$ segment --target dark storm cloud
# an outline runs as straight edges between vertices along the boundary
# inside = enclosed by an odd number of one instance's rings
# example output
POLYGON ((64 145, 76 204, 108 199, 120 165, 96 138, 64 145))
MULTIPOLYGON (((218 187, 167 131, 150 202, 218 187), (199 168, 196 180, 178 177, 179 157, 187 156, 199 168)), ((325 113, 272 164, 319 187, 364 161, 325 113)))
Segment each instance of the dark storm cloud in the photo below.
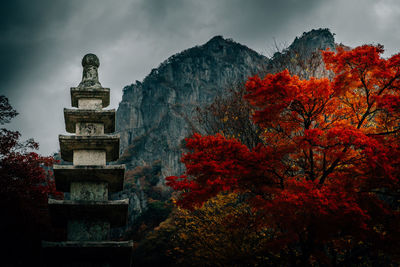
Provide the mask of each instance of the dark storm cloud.
POLYGON ((365 43, 372 44, 382 43, 386 49, 385 56, 389 56, 400 51, 400 29, 398 26, 400 22, 400 1, 396 0, 354 0, 352 1, 340 0, 328 2, 319 12, 324 21, 329 24, 332 31, 336 33, 336 39, 340 42, 353 46, 357 46, 365 43))
POLYGON ((3 1, 0 5, 0 45, 1 73, 0 78, 2 83, 7 79, 13 79, 20 66, 25 66, 35 60, 35 56, 40 56, 41 51, 45 45, 43 41, 51 42, 55 40, 49 36, 50 32, 46 32, 52 27, 57 27, 67 19, 72 7, 71 2, 65 1, 62 7, 54 1, 20 1, 3 1))
POLYGON ((294 0, 284 1, 264 1, 260 0, 256 1, 251 1, 247 4, 243 4, 243 1, 237 0, 227 1, 222 5, 221 2, 218 8, 218 16, 222 18, 222 22, 224 23, 224 27, 234 34, 247 39, 256 40, 260 39, 264 41, 267 36, 273 34, 277 35, 280 33, 293 23, 304 24, 305 20, 312 15, 317 8, 325 2, 324 0, 306 0, 298 1, 294 0))
POLYGON ((25 138, 34 137, 41 145, 41 152, 47 154, 58 150, 57 135, 64 132, 62 108, 70 106, 69 87, 77 85, 81 78, 80 60, 85 53, 92 52, 100 57, 100 80, 103 85, 111 88, 111 107, 116 108, 120 100, 123 86, 142 79, 161 62, 173 54, 190 47, 204 43, 217 34, 240 42, 261 53, 268 54, 275 39, 279 43, 290 44, 295 37, 314 28, 331 28, 336 34, 337 41, 354 46, 364 43, 383 43, 391 54, 399 50, 400 36, 400 3, 396 0, 257 0, 138 0, 134 1, 80 0, 57 1, 53 0, 0 1, 0 94, 4 94, 10 98, 12 105, 21 113, 10 126, 21 131, 25 138))

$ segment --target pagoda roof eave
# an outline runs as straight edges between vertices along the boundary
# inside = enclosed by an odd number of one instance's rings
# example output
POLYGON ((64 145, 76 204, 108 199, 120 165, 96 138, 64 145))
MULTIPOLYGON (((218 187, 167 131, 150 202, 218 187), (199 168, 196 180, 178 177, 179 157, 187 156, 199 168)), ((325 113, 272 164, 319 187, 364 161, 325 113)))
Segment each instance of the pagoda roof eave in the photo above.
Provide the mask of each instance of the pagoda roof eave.
POLYGON ((73 150, 106 150, 106 161, 116 161, 119 157, 119 145, 120 137, 118 133, 113 135, 84 136, 68 135, 59 135, 61 158, 66 161, 73 162, 73 150))
POLYGON ((67 132, 72 133, 76 133, 76 126, 75 128, 76 123, 81 122, 104 123, 104 133, 108 134, 109 133, 113 133, 115 130, 115 109, 107 110, 83 109, 70 109, 64 108, 64 114, 66 129, 67 132))
POLYGON ((117 192, 122 190, 124 181, 125 165, 104 165, 106 166, 86 165, 80 166, 74 165, 54 165, 53 168, 55 178, 56 190, 63 192, 70 192, 70 184, 73 182, 104 182, 108 183, 109 192, 117 192))

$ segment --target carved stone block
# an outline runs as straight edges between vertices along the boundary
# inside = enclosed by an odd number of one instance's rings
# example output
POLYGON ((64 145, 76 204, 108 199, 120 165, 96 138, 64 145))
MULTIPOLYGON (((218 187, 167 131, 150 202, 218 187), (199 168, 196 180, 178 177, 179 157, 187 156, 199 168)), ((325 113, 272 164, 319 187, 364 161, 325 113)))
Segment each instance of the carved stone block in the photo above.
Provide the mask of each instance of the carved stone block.
POLYGON ((81 98, 79 99, 78 100, 78 108, 83 109, 101 109, 102 107, 102 99, 81 98))
POLYGON ((106 165, 106 151, 104 150, 74 150, 73 153, 73 165, 106 165))
POLYGON ((76 124, 76 134, 79 135, 89 136, 94 135, 100 135, 104 134, 104 123, 100 123, 84 122, 79 122, 77 123, 76 124))

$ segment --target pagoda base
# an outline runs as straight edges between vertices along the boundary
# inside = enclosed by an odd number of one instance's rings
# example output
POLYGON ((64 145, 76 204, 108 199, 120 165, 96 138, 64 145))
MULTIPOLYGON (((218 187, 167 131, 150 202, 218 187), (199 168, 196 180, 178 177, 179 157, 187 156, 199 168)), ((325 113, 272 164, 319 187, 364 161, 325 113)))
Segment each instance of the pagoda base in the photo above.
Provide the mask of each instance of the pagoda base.
POLYGON ((131 262, 131 257, 133 245, 133 241, 102 241, 98 242, 88 241, 72 241, 56 242, 42 241, 43 255, 43 265, 48 267, 57 266, 70 267, 68 266, 93 267, 99 267, 130 266, 131 262))

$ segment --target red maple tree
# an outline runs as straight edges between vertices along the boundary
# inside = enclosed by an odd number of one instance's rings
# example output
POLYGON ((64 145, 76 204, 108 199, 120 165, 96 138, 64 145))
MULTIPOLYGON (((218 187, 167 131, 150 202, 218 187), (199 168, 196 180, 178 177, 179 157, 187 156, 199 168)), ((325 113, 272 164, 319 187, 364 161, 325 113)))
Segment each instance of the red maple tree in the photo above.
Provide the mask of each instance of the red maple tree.
POLYGON ((182 160, 186 167, 186 173, 179 177, 175 176, 167 177, 167 184, 182 193, 177 205, 191 209, 195 208, 222 191, 242 192, 260 217, 259 224, 271 228, 271 239, 269 249, 287 255, 293 265, 353 263, 367 258, 372 261, 383 254, 395 261, 400 253, 399 248, 400 235, 399 227, 400 155, 400 53, 387 59, 382 57, 383 46, 365 45, 349 50, 337 46, 337 52, 327 51, 322 52, 326 68, 335 74, 332 80, 325 78, 304 80, 292 75, 286 70, 276 74, 268 74, 262 79, 256 76, 249 78, 246 84, 247 93, 245 97, 254 108, 253 121, 263 129, 262 135, 264 143, 251 150, 235 139, 228 139, 221 135, 209 136, 194 135, 185 141, 189 152, 183 155, 182 160))
MULTIPOLYGON (((38 144, 31 139, 24 141, 20 141, 20 133, 16 131, 12 131, 1 127, 0 132, 0 199, 1 215, 0 226, 3 245, 2 248, 2 260, 4 264, 12 264, 9 266, 22 266, 39 264, 40 256, 41 239, 51 234, 47 205, 48 195, 61 196, 61 193, 56 192, 54 182, 50 168, 55 161, 52 157, 43 157, 31 151, 38 148, 38 144)), ((0 125, 7 123, 18 114, 11 106, 5 96, 0 96, 0 125)))

